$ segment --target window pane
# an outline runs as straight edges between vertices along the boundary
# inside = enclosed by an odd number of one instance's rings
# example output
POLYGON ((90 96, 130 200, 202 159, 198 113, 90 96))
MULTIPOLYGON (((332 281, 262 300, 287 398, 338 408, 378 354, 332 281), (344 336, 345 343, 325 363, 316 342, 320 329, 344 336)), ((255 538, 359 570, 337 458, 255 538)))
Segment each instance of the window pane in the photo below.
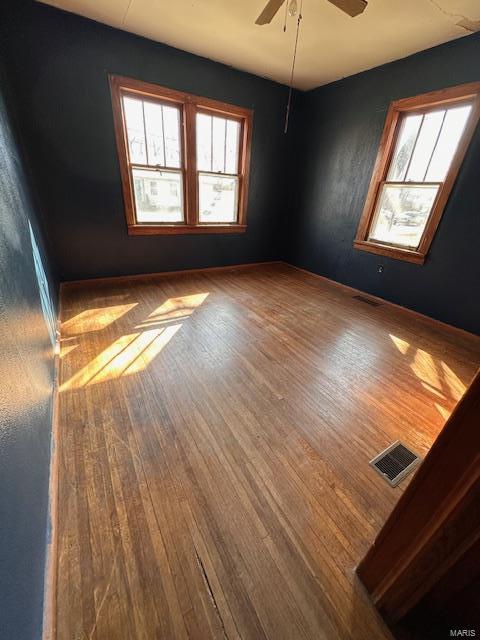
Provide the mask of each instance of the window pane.
POLYGON ((225 161, 226 139, 226 125, 227 121, 223 118, 213 117, 213 123, 212 127, 213 141, 212 147, 213 151, 212 166, 212 172, 225 172, 225 161))
POLYGON ((211 171, 212 167, 212 117, 204 114, 197 114, 196 123, 197 149, 197 169, 200 171, 211 171))
POLYGON ((445 111, 435 111, 425 114, 406 177, 406 181, 420 182, 424 181, 430 159, 433 151, 444 119, 445 111))
POLYGON ((419 243, 438 190, 438 186, 406 185, 383 185, 370 231, 369 239, 416 249, 419 243))
POLYGON ((123 100, 130 159, 132 163, 146 164, 147 160, 145 142, 142 101, 140 100, 124 96, 123 100))
POLYGON ((162 105, 149 102, 144 102, 145 121, 147 134, 148 156, 148 164, 153 165, 159 164, 165 167, 164 143, 162 117, 162 105))
POLYGON ((199 218, 201 223, 232 223, 237 221, 237 204, 238 178, 219 175, 203 174, 199 174, 199 218))
POLYGON ((183 222, 183 194, 182 173, 173 171, 161 171, 137 169, 132 169, 137 222, 143 223, 168 223, 183 222))
POLYGON ((444 180, 456 150, 471 110, 471 105, 449 108, 446 114, 444 123, 434 152, 428 170, 426 180, 435 182, 444 180))
POLYGON ((226 164, 225 171, 226 173, 237 174, 238 170, 239 142, 240 130, 240 126, 239 122, 232 120, 227 120, 226 147, 226 164))
POLYGON ((200 171, 209 171, 221 173, 230 173, 234 174, 238 173, 239 140, 240 136, 240 125, 237 121, 204 114, 197 114, 196 128, 197 130, 197 169, 200 171))
POLYGON ((405 174, 413 149, 419 128, 422 122, 422 115, 410 115, 404 117, 400 126, 400 130, 387 178, 388 181, 404 181, 405 174))
POLYGON ((163 106, 163 119, 165 139, 166 166, 173 167, 181 167, 180 154, 180 112, 178 108, 169 106, 163 106))

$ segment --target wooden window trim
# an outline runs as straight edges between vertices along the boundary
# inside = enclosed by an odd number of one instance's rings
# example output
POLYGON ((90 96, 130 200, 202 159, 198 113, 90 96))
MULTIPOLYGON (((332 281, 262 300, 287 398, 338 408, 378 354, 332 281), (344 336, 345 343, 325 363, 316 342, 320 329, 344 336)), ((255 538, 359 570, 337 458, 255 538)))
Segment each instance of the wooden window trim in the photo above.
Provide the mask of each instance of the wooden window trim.
POLYGON ((354 242, 354 248, 372 253, 418 264, 423 264, 426 258, 460 168, 480 117, 480 82, 473 82, 395 101, 390 103, 365 204, 354 242), (472 102, 472 109, 446 177, 440 187, 421 239, 418 248, 415 250, 368 240, 368 235, 374 214, 380 187, 386 179, 399 130, 401 115, 407 112, 427 112, 433 107, 468 101, 472 102))
POLYGON ((154 84, 116 75, 109 75, 117 150, 119 161, 126 218, 129 235, 148 235, 242 233, 247 230, 247 210, 253 115, 252 110, 218 101, 189 94, 154 84), (153 98, 156 103, 173 104, 180 108, 181 120, 181 141, 182 155, 181 170, 183 174, 184 201, 184 222, 172 224, 164 223, 140 223, 136 222, 132 180, 128 159, 128 147, 122 101, 122 94, 138 95, 144 99, 153 98), (234 174, 238 179, 238 215, 236 223, 199 223, 198 202, 198 185, 196 163, 196 116, 198 112, 222 116, 240 121, 240 138, 238 174, 234 174))

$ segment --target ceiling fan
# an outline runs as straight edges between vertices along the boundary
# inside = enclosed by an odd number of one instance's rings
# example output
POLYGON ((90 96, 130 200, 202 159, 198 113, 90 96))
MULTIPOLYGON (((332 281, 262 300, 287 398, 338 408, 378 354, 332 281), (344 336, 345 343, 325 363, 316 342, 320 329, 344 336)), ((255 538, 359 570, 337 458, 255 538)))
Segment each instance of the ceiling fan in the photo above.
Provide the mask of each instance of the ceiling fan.
MULTIPOLYGON (((353 18, 364 11, 367 5, 367 0, 327 0, 353 18)), ((286 0, 269 0, 262 12, 256 20, 256 24, 261 25, 269 24, 275 16, 286 0)))

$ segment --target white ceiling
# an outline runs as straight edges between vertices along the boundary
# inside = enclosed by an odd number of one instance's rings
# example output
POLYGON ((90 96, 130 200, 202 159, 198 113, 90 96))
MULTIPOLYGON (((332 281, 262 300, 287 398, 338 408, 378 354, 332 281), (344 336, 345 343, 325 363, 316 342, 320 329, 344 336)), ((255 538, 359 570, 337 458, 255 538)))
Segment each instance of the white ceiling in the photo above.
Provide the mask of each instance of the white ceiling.
MULTIPOLYGON (((325 0, 303 0, 303 10, 294 86, 306 90, 405 56, 450 40, 464 36, 471 32, 456 24, 466 18, 471 22, 471 28, 480 29, 480 0, 370 0, 364 13, 352 19, 325 0)), ((270 25, 258 26, 253 23, 268 0, 42 0, 46 3, 139 35, 287 84, 289 80, 297 18, 288 18, 287 34, 283 32, 284 10, 280 11, 270 25)))

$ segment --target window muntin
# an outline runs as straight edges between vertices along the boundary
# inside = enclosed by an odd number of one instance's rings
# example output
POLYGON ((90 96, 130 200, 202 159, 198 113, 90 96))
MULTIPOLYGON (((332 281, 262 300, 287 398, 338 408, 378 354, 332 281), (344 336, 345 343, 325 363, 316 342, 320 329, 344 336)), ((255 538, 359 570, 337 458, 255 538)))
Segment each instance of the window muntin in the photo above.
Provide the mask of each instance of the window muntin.
POLYGON ((126 213, 129 233, 155 233, 226 232, 245 229, 252 112, 243 108, 193 96, 127 78, 110 76, 118 152, 120 161, 126 213))
POLYGON ((354 243, 356 248, 422 264, 430 246, 458 171, 480 115, 480 83, 472 83, 419 96, 398 100, 390 105, 380 147, 365 206, 354 243))

